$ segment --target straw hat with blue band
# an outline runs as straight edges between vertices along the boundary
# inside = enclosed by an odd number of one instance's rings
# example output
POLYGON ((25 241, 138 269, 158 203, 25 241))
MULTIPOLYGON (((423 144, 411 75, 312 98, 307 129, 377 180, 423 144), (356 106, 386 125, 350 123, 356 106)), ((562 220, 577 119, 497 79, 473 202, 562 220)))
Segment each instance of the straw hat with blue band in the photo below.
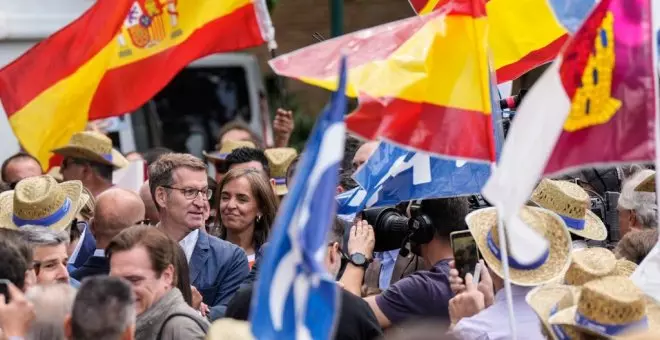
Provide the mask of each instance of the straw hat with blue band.
POLYGON ((586 191, 576 184, 568 181, 559 181, 547 179, 543 179, 534 191, 531 198, 531 202, 543 208, 551 210, 559 215, 565 222, 569 231, 574 234, 587 239, 601 241, 607 239, 607 228, 601 219, 594 213, 590 209, 590 198, 586 191))
MULTIPOLYGON (((563 221, 558 215, 546 209, 535 207, 524 207, 519 214, 522 220, 530 227, 538 232, 550 242, 548 253, 539 260, 530 264, 521 264, 509 255, 509 276, 512 283, 521 286, 535 286, 550 282, 564 275, 570 263, 571 239, 563 221)), ((497 214, 495 208, 485 208, 470 213, 466 218, 467 225, 477 244, 480 252, 490 269, 500 277, 504 277, 501 261, 501 255, 497 225, 497 214)))
POLYGON ((86 204, 87 195, 82 195, 83 187, 81 181, 70 181, 59 183, 52 177, 48 175, 42 175, 21 180, 13 191, 8 191, 0 194, 0 226, 15 229, 26 225, 39 226, 60 230, 66 230, 82 207, 86 204))
POLYGON ((603 278, 588 282, 582 287, 579 299, 575 306, 560 310, 548 319, 551 325, 562 325, 572 326, 581 331, 607 338, 616 338, 623 335, 650 330, 659 329, 660 309, 628 278, 621 276, 608 276, 603 278))
POLYGON ((275 182, 275 191, 276 195, 281 196, 286 195, 288 191, 286 180, 287 171, 292 162, 295 160, 298 155, 297 151, 292 148, 271 148, 264 151, 266 158, 268 159, 271 176, 275 182))
POLYGON ((52 150, 53 153, 67 157, 78 158, 106 165, 111 165, 116 169, 125 167, 129 164, 128 160, 119 152, 113 148, 112 141, 110 138, 100 133, 92 131, 77 132, 72 136, 68 144, 65 146, 52 150))
POLYGON ((550 339, 559 340, 568 340, 581 339, 581 335, 579 331, 570 326, 550 325, 548 319, 560 310, 574 306, 577 302, 579 297, 580 291, 577 287, 555 284, 550 284, 537 287, 530 291, 526 296, 526 302, 535 312, 541 321, 545 332, 550 339))
POLYGON ((203 151, 203 155, 209 160, 215 162, 224 161, 231 152, 235 149, 243 147, 252 148, 256 148, 256 146, 253 142, 249 141, 237 141, 229 140, 221 145, 217 145, 218 150, 213 152, 209 152, 203 151))

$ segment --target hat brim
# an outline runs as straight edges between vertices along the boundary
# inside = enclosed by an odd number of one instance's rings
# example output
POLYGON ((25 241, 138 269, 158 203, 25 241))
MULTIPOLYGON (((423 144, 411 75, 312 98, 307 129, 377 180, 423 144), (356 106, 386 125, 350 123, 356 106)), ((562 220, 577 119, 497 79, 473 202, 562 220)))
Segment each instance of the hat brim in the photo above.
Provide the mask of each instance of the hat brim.
POLYGON ((218 151, 213 152, 209 152, 203 151, 203 156, 209 160, 216 162, 226 161, 225 160, 228 154, 221 153, 218 151))
MULTIPOLYGON (((83 197, 82 193, 83 187, 81 181, 68 181, 58 184, 64 191, 66 195, 71 201, 71 208, 66 215, 55 223, 46 227, 50 229, 59 231, 67 229, 82 207, 90 197, 83 197)), ((0 227, 11 229, 20 229, 13 221, 13 210, 14 190, 0 193, 0 227)))
MULTIPOLYGON (((541 214, 546 221, 552 221, 555 225, 549 226, 547 230, 560 230, 558 234, 551 237, 543 236, 550 242, 548 258, 544 264, 534 270, 521 270, 509 268, 509 276, 512 283, 521 286, 536 286, 554 281, 558 277, 563 276, 568 269, 570 264, 571 239, 563 221, 557 214, 546 209, 533 207, 524 207, 525 211, 521 210, 521 213, 530 213, 541 214)), ((492 227, 497 224, 497 214, 495 208, 485 208, 470 213, 466 218, 469 229, 477 244, 480 252, 490 269, 503 279, 504 273, 502 263, 490 250, 487 244, 487 236, 492 227)))
POLYGON ((286 185, 284 184, 278 184, 274 186, 274 191, 277 196, 283 196, 287 194, 288 194, 288 189, 286 185))
POLYGON ((113 148, 111 152, 111 156, 112 160, 110 161, 93 151, 89 149, 84 148, 77 146, 68 145, 63 147, 52 150, 53 153, 66 157, 78 158, 87 160, 106 165, 110 165, 117 169, 122 168, 128 165, 128 160, 118 151, 113 148))
POLYGON ((548 333, 554 340, 558 340, 553 331, 551 326, 548 321, 552 310, 563 297, 570 293, 573 288, 571 286, 563 285, 556 285, 547 285, 536 287, 526 295, 526 303, 532 308, 539 318, 548 333))
POLYGON ((655 178, 655 171, 654 173, 646 178, 639 184, 634 188, 634 191, 641 192, 654 192, 656 191, 655 178))
MULTIPOLYGON (((567 226, 568 231, 573 234, 577 235, 586 239, 598 241, 602 241, 606 239, 608 235, 607 229, 605 225, 599 217, 594 213, 590 210, 586 210, 585 225, 584 229, 580 230, 572 228, 567 226)), ((542 207, 540 204, 530 199, 528 202, 528 204, 538 207, 542 207)))
POLYGON ((553 325, 570 326, 584 333, 596 335, 610 339, 624 339, 632 335, 644 332, 660 330, 660 306, 654 304, 647 307, 648 329, 641 330, 623 334, 616 336, 611 336, 604 334, 592 329, 586 328, 575 323, 575 316, 577 312, 577 306, 573 306, 559 311, 548 320, 549 324, 553 325))

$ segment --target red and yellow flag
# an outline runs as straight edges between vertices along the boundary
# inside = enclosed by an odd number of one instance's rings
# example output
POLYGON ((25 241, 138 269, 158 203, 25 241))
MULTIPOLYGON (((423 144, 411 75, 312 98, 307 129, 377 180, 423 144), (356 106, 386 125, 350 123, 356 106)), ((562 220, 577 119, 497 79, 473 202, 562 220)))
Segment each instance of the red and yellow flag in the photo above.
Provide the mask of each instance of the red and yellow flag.
MULTIPOLYGON (((498 82, 504 82, 515 79, 534 68, 551 61, 557 56, 568 37, 568 32, 557 20, 548 0, 489 0, 486 5, 489 23, 488 39, 493 58, 493 62, 498 82)), ((452 0, 408 0, 414 9, 419 15, 428 14, 452 0)))
POLYGON ((39 158, 43 165, 47 165, 51 150, 67 143, 73 133, 84 129, 88 119, 96 119, 120 115, 136 109, 166 85, 176 73, 192 61, 208 54, 242 49, 260 45, 272 37, 272 28, 264 0, 99 0, 83 15, 61 30, 38 44, 0 71, 0 98, 15 134, 24 149, 39 158))
POLYGON ((270 64, 276 73, 329 89, 335 89, 339 55, 347 55, 349 68, 347 94, 360 97, 360 107, 346 119, 348 129, 367 139, 384 138, 401 145, 445 156, 484 161, 494 161, 488 65, 485 34, 487 21, 482 0, 458 0, 426 16, 411 18, 352 33, 311 46, 271 60, 270 64))

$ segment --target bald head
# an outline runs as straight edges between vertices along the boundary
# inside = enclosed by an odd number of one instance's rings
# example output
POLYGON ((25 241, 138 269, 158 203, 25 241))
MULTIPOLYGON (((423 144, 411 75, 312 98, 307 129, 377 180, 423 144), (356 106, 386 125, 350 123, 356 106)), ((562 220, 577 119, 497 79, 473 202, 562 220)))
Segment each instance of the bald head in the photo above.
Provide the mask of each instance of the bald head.
POLYGON ((143 220, 145 213, 145 207, 140 197, 135 193, 131 191, 119 188, 112 188, 105 191, 97 197, 93 224, 92 229, 97 242, 97 248, 102 249, 106 247, 110 240, 123 230, 143 220))
POLYGON ((359 167, 365 163, 378 146, 379 142, 375 141, 371 141, 366 143, 359 147, 355 154, 352 163, 353 167, 353 171, 357 170, 359 167))
POLYGON ((148 180, 143 183, 140 189, 139 193, 142 200, 145 206, 145 218, 149 220, 150 222, 155 223, 159 222, 159 214, 150 191, 149 181, 148 180))

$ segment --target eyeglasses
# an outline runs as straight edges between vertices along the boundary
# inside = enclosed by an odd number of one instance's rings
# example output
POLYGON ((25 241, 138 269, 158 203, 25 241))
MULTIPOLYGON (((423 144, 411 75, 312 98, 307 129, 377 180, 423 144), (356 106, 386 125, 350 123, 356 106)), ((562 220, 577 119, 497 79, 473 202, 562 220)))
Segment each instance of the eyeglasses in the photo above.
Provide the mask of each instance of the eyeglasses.
POLYGON ((211 199, 213 192, 210 188, 199 189, 193 188, 179 188, 168 186, 161 186, 168 189, 176 190, 182 192, 185 198, 189 200, 193 200, 197 198, 199 194, 202 194, 207 200, 211 199))

